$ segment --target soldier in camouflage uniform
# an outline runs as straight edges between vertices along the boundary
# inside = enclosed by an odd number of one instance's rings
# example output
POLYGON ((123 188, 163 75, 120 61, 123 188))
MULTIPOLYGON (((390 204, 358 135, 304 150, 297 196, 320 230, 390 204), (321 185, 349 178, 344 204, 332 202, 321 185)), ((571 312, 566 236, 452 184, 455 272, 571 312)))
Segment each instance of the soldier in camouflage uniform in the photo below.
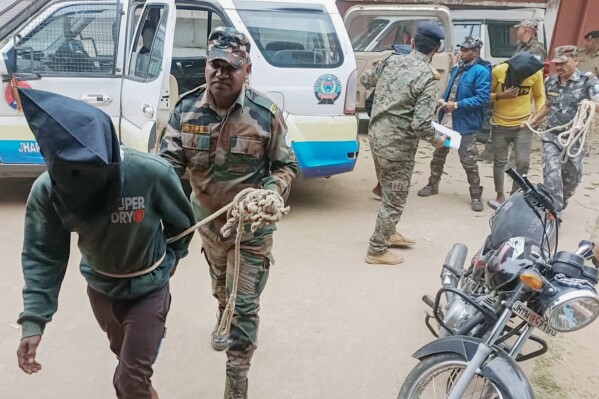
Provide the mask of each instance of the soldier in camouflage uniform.
POLYGON ((517 34, 519 42, 515 54, 526 51, 533 55, 543 63, 547 58, 547 52, 544 46, 538 41, 537 36, 538 24, 537 20, 530 19, 526 19, 514 26, 518 28, 517 34))
MULTIPOLYGON (((490 64, 481 60, 479 56, 482 43, 479 38, 467 37, 460 46, 460 62, 451 69, 448 86, 443 97, 444 102, 439 117, 441 122, 446 115, 451 117, 452 124, 451 128, 461 134, 461 140, 458 153, 470 186, 471 209, 475 211, 483 211, 483 204, 481 199, 483 188, 480 184, 480 177, 477 162, 478 151, 476 144, 476 133, 481 127, 483 123, 484 108, 490 99, 490 91, 491 79, 490 64)), ((440 180, 443 174, 444 167, 449 150, 446 146, 434 150, 430 166, 431 172, 428 184, 418 192, 418 196, 425 197, 438 194, 440 180)))
MULTIPOLYGON (((232 201, 236 194, 248 187, 270 189, 287 198, 291 183, 299 169, 287 135, 287 129, 281 110, 265 96, 246 86, 245 82, 251 71, 251 62, 249 56, 250 44, 246 36, 229 27, 213 29, 208 40, 208 56, 206 68, 207 84, 182 95, 172 113, 161 149, 161 155, 172 163, 179 176, 189 169, 193 193, 191 199, 197 220, 202 220, 232 201)), ((257 346, 258 315, 260 295, 265 286, 273 260, 271 253, 275 225, 262 228, 252 234, 247 225, 241 241, 241 266, 236 307, 228 340, 223 342, 213 332, 212 343, 214 350, 227 350, 225 398, 247 398, 247 376, 252 356, 257 346)), ((234 267, 235 236, 224 238, 219 232, 225 221, 224 215, 208 225, 200 228, 203 250, 210 269, 213 295, 218 301, 219 309, 217 327, 231 290, 234 267)))
POLYGON ((442 30, 434 23, 424 22, 419 24, 413 43, 415 49, 408 55, 392 54, 385 62, 379 63, 375 69, 364 72, 360 82, 367 88, 376 87, 376 91, 369 128, 369 138, 382 193, 382 203, 377 219, 375 231, 370 239, 366 262, 374 264, 399 264, 404 260, 388 250, 389 246, 411 246, 415 242, 395 231, 407 200, 419 139, 424 139, 436 146, 442 146, 445 138, 436 136, 431 124, 438 95, 438 83, 440 76, 430 64, 431 59, 440 46, 440 41, 445 38, 442 30))
MULTIPOLYGON (((590 73, 582 73, 576 68, 577 62, 577 48, 573 46, 561 46, 554 50, 555 57, 550 61, 555 64, 557 74, 549 77, 545 82, 546 98, 546 104, 531 120, 532 126, 537 126, 548 115, 547 128, 562 126, 574 119, 578 106, 583 99, 594 101, 597 105, 597 109, 599 113, 599 80, 590 73)), ((554 196, 558 213, 561 218, 561 211, 566 208, 568 199, 573 195, 582 175, 583 162, 585 151, 573 158, 567 157, 563 164, 560 160, 563 149, 559 143, 557 136, 560 132, 546 132, 542 138, 543 148, 543 166, 544 184, 550 188, 554 196)))

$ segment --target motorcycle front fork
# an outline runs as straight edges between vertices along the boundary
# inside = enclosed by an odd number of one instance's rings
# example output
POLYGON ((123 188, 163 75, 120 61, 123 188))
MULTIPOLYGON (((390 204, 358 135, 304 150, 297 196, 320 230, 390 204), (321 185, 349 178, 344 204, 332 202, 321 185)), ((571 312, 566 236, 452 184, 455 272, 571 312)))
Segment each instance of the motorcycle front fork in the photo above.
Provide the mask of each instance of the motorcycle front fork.
MULTIPOLYGON (((467 366, 462 373, 460 377, 453 386, 446 399, 460 399, 470 384, 475 375, 480 371, 481 367, 493 351, 493 346, 498 339, 504 328, 507 324, 512 314, 511 306, 507 306, 504 310, 491 331, 489 336, 485 342, 480 344, 472 359, 468 362, 467 366)), ((525 334, 523 334, 518 340, 520 348, 524 342, 519 342, 525 334)))

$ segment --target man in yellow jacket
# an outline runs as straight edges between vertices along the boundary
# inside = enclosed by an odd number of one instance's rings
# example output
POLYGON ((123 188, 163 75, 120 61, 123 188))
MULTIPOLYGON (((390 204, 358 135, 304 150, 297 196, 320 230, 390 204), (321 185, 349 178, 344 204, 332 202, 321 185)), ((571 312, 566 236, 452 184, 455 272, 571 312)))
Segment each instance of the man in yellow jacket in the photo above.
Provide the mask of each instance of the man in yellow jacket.
MULTIPOLYGON (((491 120, 492 130, 492 141, 494 157, 493 175, 497 196, 496 201, 500 203, 505 202, 504 185, 504 168, 508 161, 508 147, 513 143, 515 154, 514 160, 516 169, 520 174, 526 174, 529 168, 532 137, 532 132, 522 126, 530 117, 532 112, 531 103, 534 102, 534 110, 540 110, 545 103, 545 99, 542 68, 542 62, 528 52, 524 51, 515 55, 505 62, 496 66, 492 71, 491 94, 491 100, 493 104, 493 112, 491 120)), ((517 185, 513 184, 512 193, 518 189, 517 185)))

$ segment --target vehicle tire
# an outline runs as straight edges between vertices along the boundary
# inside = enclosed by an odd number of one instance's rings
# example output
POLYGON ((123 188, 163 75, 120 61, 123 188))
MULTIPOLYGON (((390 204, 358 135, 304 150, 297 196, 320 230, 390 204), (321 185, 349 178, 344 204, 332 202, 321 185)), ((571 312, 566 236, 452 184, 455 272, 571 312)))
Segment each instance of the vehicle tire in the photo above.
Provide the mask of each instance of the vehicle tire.
MULTIPOLYGON (((436 399, 441 398, 445 399, 447 394, 458 376, 467 367, 467 360, 461 355, 454 353, 439 353, 424 358, 414 367, 405 380, 398 395, 398 399, 436 399), (432 381, 434 391, 427 391, 426 388, 432 381), (436 378, 444 374, 446 379, 445 381, 442 376, 438 381, 436 378)), ((495 386, 491 381, 484 377, 476 375, 462 398, 469 398, 473 397, 485 399, 510 399, 495 386)))

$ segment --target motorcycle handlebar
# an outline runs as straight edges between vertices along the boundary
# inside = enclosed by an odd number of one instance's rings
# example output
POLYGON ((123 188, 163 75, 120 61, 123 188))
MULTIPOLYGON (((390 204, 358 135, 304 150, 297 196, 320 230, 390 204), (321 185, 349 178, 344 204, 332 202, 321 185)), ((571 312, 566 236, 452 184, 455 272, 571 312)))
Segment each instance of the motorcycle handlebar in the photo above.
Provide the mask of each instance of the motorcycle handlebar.
POLYGON ((525 197, 529 197, 531 196, 543 207, 548 211, 555 215, 556 213, 554 201, 549 195, 541 191, 530 182, 526 177, 519 174, 513 167, 510 167, 505 170, 505 173, 513 179, 519 187, 523 190, 525 197))

